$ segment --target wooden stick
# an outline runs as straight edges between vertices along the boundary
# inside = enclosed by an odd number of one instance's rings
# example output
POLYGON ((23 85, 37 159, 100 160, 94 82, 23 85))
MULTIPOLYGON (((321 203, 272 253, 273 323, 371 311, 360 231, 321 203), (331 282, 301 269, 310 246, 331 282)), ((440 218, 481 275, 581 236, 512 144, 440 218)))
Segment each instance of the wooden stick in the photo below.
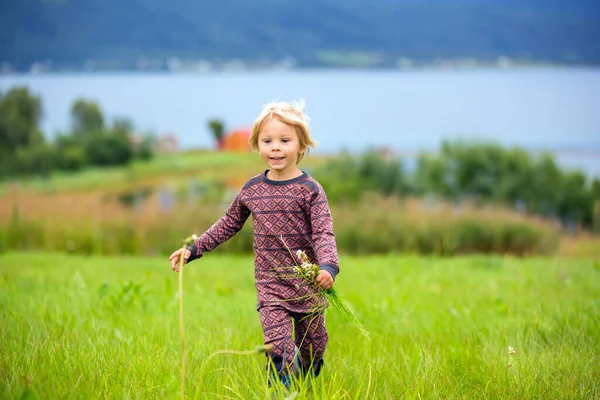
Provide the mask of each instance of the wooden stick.
POLYGON ((186 250, 186 244, 183 245, 179 264, 179 314, 180 336, 181 346, 182 350, 181 369, 181 399, 184 400, 185 398, 185 386, 186 364, 186 354, 184 332, 184 326, 183 303, 183 274, 184 258, 186 250))

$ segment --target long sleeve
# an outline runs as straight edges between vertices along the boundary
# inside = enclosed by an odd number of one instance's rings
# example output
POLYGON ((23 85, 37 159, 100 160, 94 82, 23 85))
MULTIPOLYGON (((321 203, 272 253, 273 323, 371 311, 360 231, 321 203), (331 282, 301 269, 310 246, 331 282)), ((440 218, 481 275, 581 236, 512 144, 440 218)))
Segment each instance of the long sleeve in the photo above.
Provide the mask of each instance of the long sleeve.
POLYGON ((335 235, 333 229, 333 221, 326 195, 321 185, 316 185, 318 190, 312 194, 310 206, 310 210, 312 230, 312 238, 320 269, 328 271, 334 279, 339 272, 339 263, 335 235))
POLYGON ((228 240, 241 230, 250 214, 249 209, 240 201, 241 191, 235 198, 228 208, 224 216, 215 223, 188 248, 191 253, 188 263, 193 260, 202 257, 204 252, 209 252, 228 240))

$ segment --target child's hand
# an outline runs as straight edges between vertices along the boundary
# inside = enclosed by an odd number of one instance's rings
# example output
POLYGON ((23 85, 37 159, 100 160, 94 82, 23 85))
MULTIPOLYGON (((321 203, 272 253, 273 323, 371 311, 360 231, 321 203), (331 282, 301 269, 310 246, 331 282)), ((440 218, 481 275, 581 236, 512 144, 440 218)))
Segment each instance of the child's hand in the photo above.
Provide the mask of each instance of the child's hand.
MULTIPOLYGON (((181 248, 174 252, 173 252, 169 259, 171 262, 172 271, 179 272, 179 267, 182 250, 181 248)), ((191 252, 187 249, 185 249, 184 260, 185 260, 184 264, 188 260, 191 254, 191 252)))
POLYGON ((316 276, 316 281, 322 289, 326 290, 332 287, 334 283, 334 281, 332 275, 328 272, 324 270, 320 270, 320 271, 317 277, 316 276))

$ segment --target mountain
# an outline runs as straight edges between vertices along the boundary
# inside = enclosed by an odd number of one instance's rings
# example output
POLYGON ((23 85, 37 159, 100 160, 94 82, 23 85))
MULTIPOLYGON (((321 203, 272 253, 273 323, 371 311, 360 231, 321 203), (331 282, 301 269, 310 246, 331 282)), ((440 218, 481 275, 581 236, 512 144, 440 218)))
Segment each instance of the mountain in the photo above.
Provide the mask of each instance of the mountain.
POLYGON ((600 65, 600 47, 597 41, 600 36, 600 2, 596 0, 309 0, 302 1, 276 0, 6 0, 0 6, 0 63, 5 62, 20 70, 29 68, 32 63, 48 60, 57 68, 81 68, 89 59, 105 68, 133 68, 143 59, 176 57, 182 60, 242 60, 255 63, 271 62, 288 57, 296 59, 299 66, 356 65, 395 66, 401 57, 423 63, 439 59, 473 58, 479 60, 495 60, 502 57, 531 62, 600 65))

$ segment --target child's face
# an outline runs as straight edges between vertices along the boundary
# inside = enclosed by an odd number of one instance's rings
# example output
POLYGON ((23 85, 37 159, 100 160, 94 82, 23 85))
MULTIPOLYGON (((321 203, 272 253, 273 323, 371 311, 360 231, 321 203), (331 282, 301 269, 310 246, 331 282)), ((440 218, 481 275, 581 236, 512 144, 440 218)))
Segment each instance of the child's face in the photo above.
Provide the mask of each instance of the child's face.
POLYGON ((262 127, 258 136, 258 152, 265 163, 269 168, 274 176, 284 180, 294 176, 297 171, 297 166, 298 155, 304 153, 305 149, 301 148, 297 132, 295 128, 282 122, 276 118, 271 118, 262 127))

